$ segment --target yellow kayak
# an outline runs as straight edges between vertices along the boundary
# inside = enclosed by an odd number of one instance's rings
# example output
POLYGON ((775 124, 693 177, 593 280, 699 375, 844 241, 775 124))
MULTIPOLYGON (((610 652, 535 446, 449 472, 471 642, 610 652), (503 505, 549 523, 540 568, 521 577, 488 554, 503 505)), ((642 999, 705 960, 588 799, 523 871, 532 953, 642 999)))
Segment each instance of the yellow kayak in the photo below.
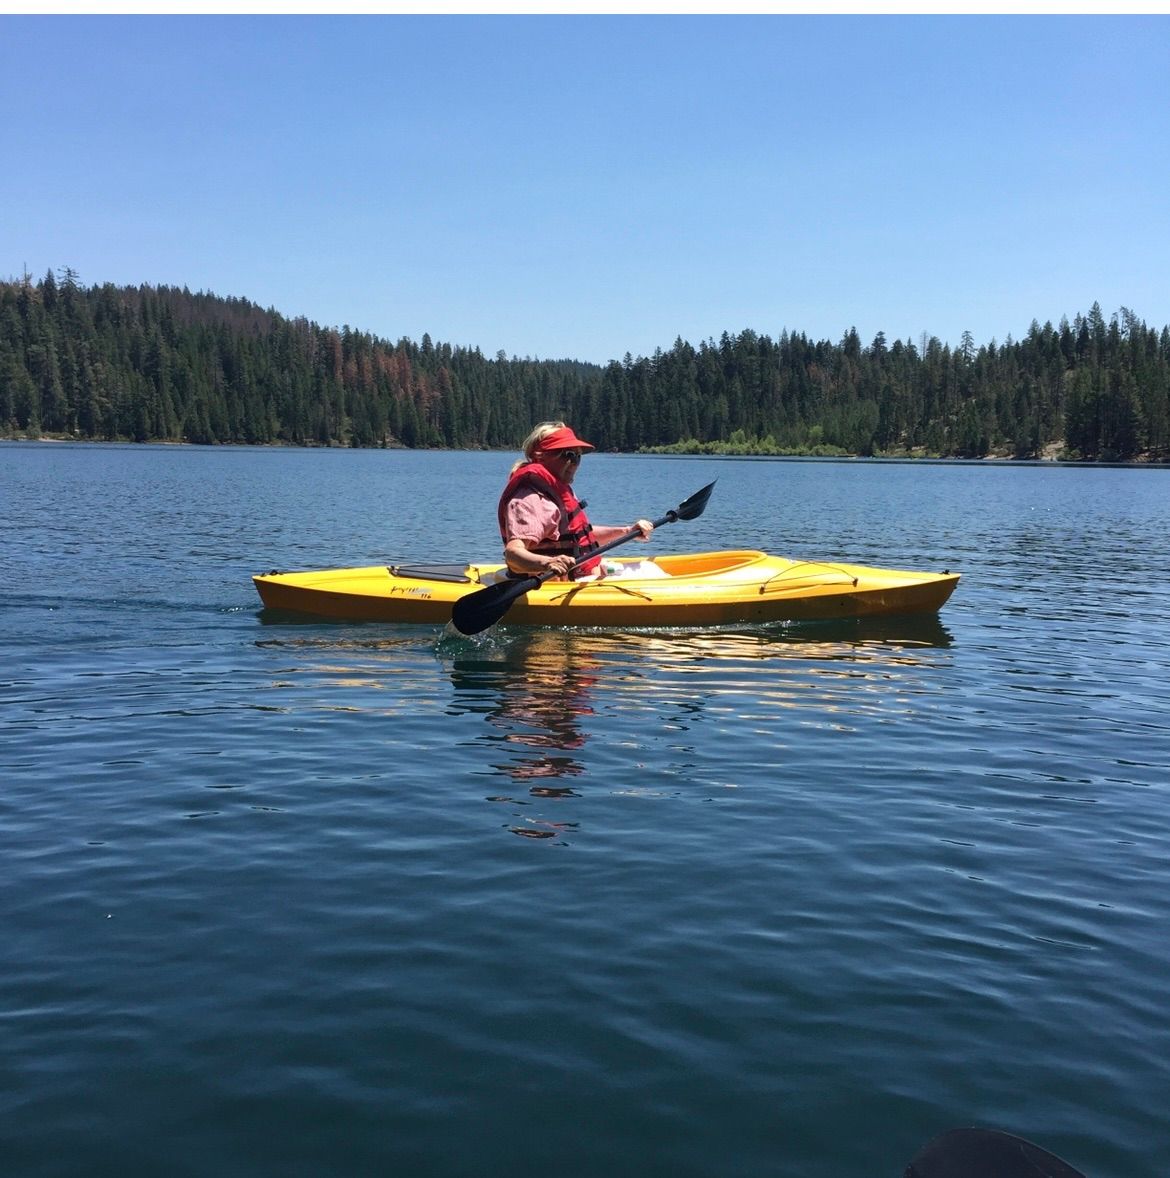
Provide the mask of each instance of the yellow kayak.
MULTIPOLYGON (((587 627, 680 627, 813 620, 932 613, 944 606, 959 580, 959 574, 911 572, 832 562, 793 560, 749 550, 659 556, 650 560, 606 560, 611 574, 593 580, 544 582, 517 599, 507 611, 506 623, 520 625, 587 627)), ((266 608, 336 619, 443 625, 450 620, 455 601, 507 577, 502 564, 403 565, 264 574, 252 578, 266 608)))

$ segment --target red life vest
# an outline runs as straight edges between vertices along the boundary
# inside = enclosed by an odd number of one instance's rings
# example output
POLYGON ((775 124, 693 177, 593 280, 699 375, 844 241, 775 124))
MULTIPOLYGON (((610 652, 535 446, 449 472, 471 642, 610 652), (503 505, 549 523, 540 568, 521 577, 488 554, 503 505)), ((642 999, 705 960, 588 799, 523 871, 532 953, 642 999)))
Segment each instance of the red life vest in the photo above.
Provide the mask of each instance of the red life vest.
POLYGON ((584 509, 586 505, 577 499, 570 485, 557 478, 540 463, 526 463, 513 472, 506 485, 499 501, 498 519, 501 536, 506 545, 508 540, 506 513, 507 503, 522 490, 534 490, 557 505, 560 512, 559 537, 554 541, 546 541, 530 546, 531 551, 545 555, 569 554, 578 562, 571 575, 578 576, 594 571, 599 559, 584 559, 599 547, 584 509))

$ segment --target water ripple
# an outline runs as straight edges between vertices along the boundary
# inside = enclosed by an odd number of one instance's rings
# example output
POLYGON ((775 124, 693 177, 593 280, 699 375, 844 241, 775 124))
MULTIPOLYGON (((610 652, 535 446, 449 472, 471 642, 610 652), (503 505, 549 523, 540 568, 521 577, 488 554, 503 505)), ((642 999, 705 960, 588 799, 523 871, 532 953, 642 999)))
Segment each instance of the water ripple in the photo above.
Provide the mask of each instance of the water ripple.
POLYGON ((479 525, 423 499, 435 489, 480 502, 502 456, 70 447, 72 458, 16 446, 0 468, 14 593, 1 602, 8 640, 0 681, 1 1002, 8 1069, 0 1083, 10 1169, 30 1178, 67 1173, 516 1173, 830 1174, 837 1178, 898 1172, 917 1146, 947 1124, 994 1123, 1043 1141, 1098 1178, 1158 1178, 1168 1167, 1162 1103, 1170 1046, 1164 1011, 1170 650, 1166 634, 1169 501, 1155 472, 656 460, 596 455, 598 517, 629 518, 662 497, 663 478, 690 488, 716 476, 764 519, 751 533, 715 500, 679 546, 757 545, 794 556, 961 570, 964 581, 939 620, 702 631, 562 632, 503 627, 468 641, 425 628, 276 621, 262 617, 247 577, 260 569, 488 552, 479 525), (392 555, 353 503, 394 503, 392 555), (440 517, 454 551, 427 552, 440 517))

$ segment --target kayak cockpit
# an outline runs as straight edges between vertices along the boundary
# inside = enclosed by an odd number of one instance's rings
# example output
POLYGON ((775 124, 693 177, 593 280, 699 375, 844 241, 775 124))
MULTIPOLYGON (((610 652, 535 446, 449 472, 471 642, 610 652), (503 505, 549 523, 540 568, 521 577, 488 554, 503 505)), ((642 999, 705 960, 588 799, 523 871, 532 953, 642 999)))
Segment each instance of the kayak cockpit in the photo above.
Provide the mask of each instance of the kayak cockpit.
POLYGON ((768 558, 766 552, 755 550, 731 550, 692 554, 664 555, 654 557, 654 562, 671 577, 723 577, 731 574, 750 571, 753 577, 757 575, 756 566, 768 558))

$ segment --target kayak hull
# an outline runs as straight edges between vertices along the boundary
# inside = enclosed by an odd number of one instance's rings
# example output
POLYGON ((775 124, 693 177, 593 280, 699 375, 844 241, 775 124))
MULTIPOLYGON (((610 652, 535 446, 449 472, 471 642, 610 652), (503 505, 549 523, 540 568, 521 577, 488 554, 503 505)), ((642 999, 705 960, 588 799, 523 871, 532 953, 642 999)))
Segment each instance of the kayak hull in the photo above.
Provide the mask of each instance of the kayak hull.
MULTIPOLYGON (((517 600, 505 615, 508 625, 571 627, 697 627, 935 613, 944 605, 958 583, 959 574, 913 572, 831 562, 796 561, 747 550, 656 557, 653 561, 617 562, 619 575, 588 581, 548 581, 517 600), (638 574, 653 565, 653 577, 638 574)), ((501 579, 501 564, 443 565, 439 566, 382 566, 256 575, 253 579, 265 608, 340 620, 442 625, 449 622, 455 601, 501 579)))

